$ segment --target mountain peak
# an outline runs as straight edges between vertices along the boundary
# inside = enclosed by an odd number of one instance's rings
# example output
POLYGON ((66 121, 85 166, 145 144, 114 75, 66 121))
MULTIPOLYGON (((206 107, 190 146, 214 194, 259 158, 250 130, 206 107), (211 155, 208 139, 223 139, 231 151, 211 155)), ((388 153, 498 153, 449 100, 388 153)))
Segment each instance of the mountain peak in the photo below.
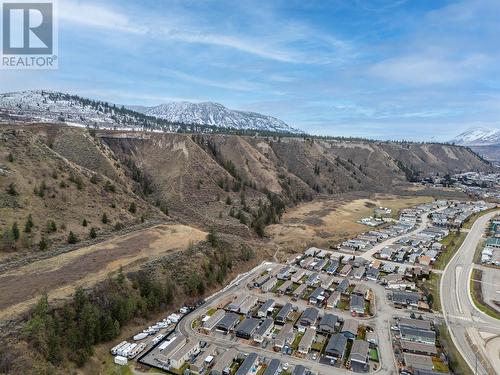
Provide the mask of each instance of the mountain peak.
POLYGON ((468 145, 466 146, 477 145, 495 145, 500 144, 500 129, 494 128, 478 127, 474 127, 469 129, 450 140, 450 142, 462 145, 468 145))
POLYGON ((178 102, 170 102, 151 107, 144 107, 140 108, 140 112, 147 115, 176 123, 206 125, 240 129, 252 129, 264 131, 273 131, 282 132, 301 133, 301 131, 293 128, 281 120, 274 117, 254 112, 229 109, 220 103, 212 102, 202 102, 196 103, 184 101, 178 102))
POLYGON ((73 125, 131 129, 150 129, 168 131, 177 131, 182 127, 196 125, 235 129, 291 133, 300 134, 302 131, 293 128, 277 118, 253 112, 231 110, 219 103, 211 102, 192 103, 187 101, 166 103, 151 107, 141 106, 128 106, 126 110, 120 105, 116 105, 98 100, 93 100, 65 93, 38 89, 0 94, 0 115, 7 120, 14 121, 24 119, 28 121, 53 122, 61 122, 73 125))

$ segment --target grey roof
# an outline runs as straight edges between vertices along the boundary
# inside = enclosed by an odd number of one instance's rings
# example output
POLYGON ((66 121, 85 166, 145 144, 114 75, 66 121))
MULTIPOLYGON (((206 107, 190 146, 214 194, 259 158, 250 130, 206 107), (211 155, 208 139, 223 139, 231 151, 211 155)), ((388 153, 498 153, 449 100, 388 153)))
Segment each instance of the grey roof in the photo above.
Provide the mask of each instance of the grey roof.
POLYGON ((333 328, 334 328, 338 321, 338 317, 336 315, 332 314, 325 314, 321 320, 320 323, 320 327, 325 325, 326 326, 333 328))
POLYGON ((275 303, 274 299, 269 299, 260 307, 259 311, 266 311, 274 305, 275 303))
POLYGON ((344 322, 341 332, 348 332, 354 334, 352 335, 357 335, 357 332, 359 327, 359 323, 358 321, 354 319, 348 318, 349 319, 345 319, 344 322))
POLYGON ((230 329, 239 321, 240 317, 238 314, 234 313, 227 313, 219 322, 216 326, 218 328, 228 330, 230 329))
POLYGON ((258 319, 252 318, 245 318, 235 329, 236 333, 251 336, 257 328, 260 322, 258 319))
POLYGON ((369 268, 366 273, 366 276, 369 278, 378 278, 378 276, 380 272, 380 270, 376 268, 369 268))
POLYGON ((264 371, 263 375, 276 375, 278 372, 280 368, 281 363, 280 360, 276 359, 272 359, 269 364, 265 371, 264 371))
POLYGON ((276 320, 283 322, 286 321, 287 318, 293 309, 293 305, 290 303, 286 303, 280 310, 276 316, 276 320))
POLYGON ((306 368, 302 365, 296 365, 292 374, 293 375, 305 375, 306 371, 306 368))
POLYGON ((325 350, 325 353, 328 355, 342 356, 345 350, 347 343, 348 340, 344 335, 340 334, 335 334, 331 336, 329 341, 325 350))
POLYGON ((255 353, 250 353, 245 359, 239 368, 236 372, 235 375, 247 375, 256 362, 259 356, 255 353))
POLYGON ((401 327, 400 328, 401 337, 406 336, 413 336, 425 338, 435 340, 436 336, 436 332, 429 330, 424 330, 406 327, 405 326, 401 327))
POLYGON ((394 291, 392 295, 392 298, 394 302, 407 303, 418 303, 420 299, 420 297, 419 293, 414 292, 400 291, 394 291))
POLYGON ((345 278, 339 284, 336 289, 336 291, 338 291, 342 293, 345 293, 347 290, 349 286, 349 280, 345 278))
POLYGON ((212 370, 212 373, 215 373, 220 374, 227 368, 232 364, 233 359, 237 356, 238 352, 237 353, 236 349, 231 348, 226 351, 217 359, 215 364, 212 370))
POLYGON ((426 320, 415 319, 407 318, 400 318, 399 322, 399 326, 402 327, 407 327, 412 328, 429 330, 431 329, 431 325, 430 321, 426 320))
POLYGON ((368 342, 363 340, 359 339, 355 340, 352 346, 350 356, 352 362, 352 360, 356 360, 359 362, 364 362, 367 360, 369 348, 369 344, 368 342))
POLYGON ((337 270, 339 266, 339 261, 337 260, 332 260, 330 264, 327 269, 327 272, 330 273, 335 273, 337 270))
POLYGON ((364 303, 365 305, 364 299, 363 297, 359 295, 353 294, 350 298, 350 306, 352 310, 354 308, 359 309, 364 309, 364 303))
POLYGON ((317 287, 310 296, 309 298, 312 299, 317 299, 323 294, 325 290, 321 287, 317 287))
POLYGON ((269 328, 270 327, 274 324, 273 320, 270 318, 266 319, 265 319, 255 332, 256 335, 261 335, 261 336, 265 334, 269 328))
POLYGON ((319 311, 315 308, 311 307, 307 307, 302 314, 300 320, 302 324, 303 321, 311 324, 312 324, 317 320, 319 313, 319 311))

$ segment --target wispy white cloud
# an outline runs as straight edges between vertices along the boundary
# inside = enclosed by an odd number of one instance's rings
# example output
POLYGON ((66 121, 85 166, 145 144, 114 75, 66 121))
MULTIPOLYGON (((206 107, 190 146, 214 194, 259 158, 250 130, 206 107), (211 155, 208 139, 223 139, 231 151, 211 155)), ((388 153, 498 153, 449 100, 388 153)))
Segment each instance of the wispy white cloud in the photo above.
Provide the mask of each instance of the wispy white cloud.
POLYGON ((468 80, 481 73, 481 71, 491 61, 487 56, 479 54, 469 56, 459 59, 444 58, 440 56, 414 54, 388 59, 377 63, 368 70, 375 75, 394 82, 410 85, 421 86, 439 84, 450 84, 462 82, 468 80))

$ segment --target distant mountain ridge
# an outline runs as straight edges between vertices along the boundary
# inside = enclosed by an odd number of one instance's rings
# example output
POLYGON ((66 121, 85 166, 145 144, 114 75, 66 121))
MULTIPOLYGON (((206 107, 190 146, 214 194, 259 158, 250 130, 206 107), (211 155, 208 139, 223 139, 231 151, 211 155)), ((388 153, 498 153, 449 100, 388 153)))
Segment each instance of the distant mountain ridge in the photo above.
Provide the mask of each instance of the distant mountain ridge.
POLYGON ((500 145, 500 129, 478 127, 469 129, 450 140, 450 144, 451 143, 468 146, 479 146, 496 145, 500 145))
POLYGON ((216 128, 247 131, 251 130, 298 134, 303 132, 289 126, 279 119, 257 113, 231 110, 220 104, 208 102, 204 103, 193 103, 183 102, 163 104, 154 107, 136 106, 124 106, 64 93, 44 90, 30 90, 26 91, 0 94, 0 120, 6 121, 43 122, 59 122, 71 125, 129 130, 151 130, 173 132, 184 131, 201 132, 205 126, 207 131, 212 131, 216 128))
POLYGON ((302 131, 293 128, 281 120, 274 117, 254 112, 234 110, 229 109, 219 103, 207 102, 194 103, 183 101, 181 102, 172 102, 151 107, 146 107, 134 106, 130 108, 149 116, 164 119, 171 122, 189 124, 210 125, 240 129, 252 129, 270 131, 296 133, 303 133, 302 131))

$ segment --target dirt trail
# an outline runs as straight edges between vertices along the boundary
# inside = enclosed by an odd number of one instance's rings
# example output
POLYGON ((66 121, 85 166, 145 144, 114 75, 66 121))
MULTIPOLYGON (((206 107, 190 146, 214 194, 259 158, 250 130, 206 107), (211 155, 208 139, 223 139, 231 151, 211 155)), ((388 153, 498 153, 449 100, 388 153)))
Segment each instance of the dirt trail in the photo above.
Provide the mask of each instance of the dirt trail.
POLYGON ((170 251, 181 250, 187 247, 190 242, 198 242, 206 237, 206 233, 185 225, 171 225, 165 224, 111 239, 102 243, 86 247, 48 259, 42 260, 0 275, 0 319, 8 318, 25 311, 34 304, 42 293, 48 291, 50 300, 68 297, 77 286, 88 287, 104 279, 111 273, 118 270, 120 266, 128 266, 148 260, 170 251))

